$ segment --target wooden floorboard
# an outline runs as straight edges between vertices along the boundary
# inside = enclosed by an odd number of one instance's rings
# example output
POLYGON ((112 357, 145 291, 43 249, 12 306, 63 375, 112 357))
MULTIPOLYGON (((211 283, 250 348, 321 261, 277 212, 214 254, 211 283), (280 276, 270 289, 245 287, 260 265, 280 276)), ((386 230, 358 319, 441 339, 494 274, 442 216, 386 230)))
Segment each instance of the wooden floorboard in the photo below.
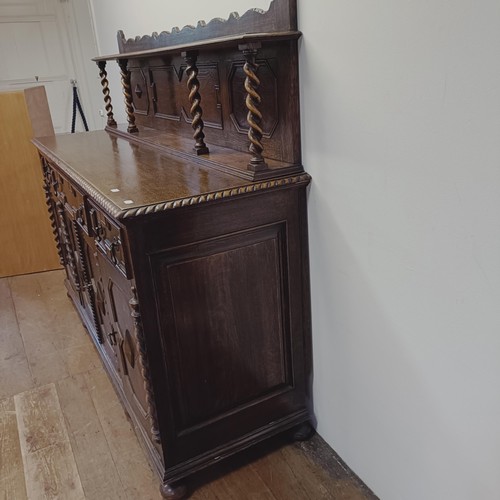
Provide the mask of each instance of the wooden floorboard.
POLYGON ((7 277, 0 279, 0 399, 17 394, 33 387, 34 383, 32 375, 26 355, 22 337, 20 331, 15 306, 12 298, 10 285, 7 277))
MULTIPOLYGON (((91 342, 66 294, 63 270, 44 273, 0 279, 0 500, 74 500, 137 500, 160 499, 158 478, 151 468, 91 342)), ((189 477, 187 483, 192 500, 371 500, 376 498, 345 465, 318 435, 304 443, 291 443, 287 435, 281 435, 189 477)))
POLYGON ((14 401, 11 396, 0 401, 0 498, 7 499, 25 500, 27 496, 25 484, 24 473, 17 423, 14 401))
POLYGON ((111 500, 119 500, 127 498, 123 485, 120 479, 97 414, 87 387, 85 378, 83 374, 78 374, 59 381, 56 386, 61 406, 84 492, 86 500, 100 500, 104 498, 111 500))
POLYGON ((127 418, 122 406, 116 396, 112 385, 103 369, 99 368, 90 371, 85 374, 87 387, 91 397, 120 480, 125 490, 126 496, 132 500, 140 498, 146 500, 159 498, 159 481, 146 460, 143 449, 141 448, 135 435, 130 422, 127 418))
POLYGON ((51 384, 15 395, 14 399, 27 493, 30 500, 48 500, 56 499, 81 500, 85 498, 60 406, 55 385, 51 384))
POLYGON ((290 500, 306 500, 311 498, 307 489, 302 480, 303 468, 295 470, 291 468, 284 458, 280 448, 267 454, 254 462, 251 466, 270 489, 276 498, 286 498, 290 500))

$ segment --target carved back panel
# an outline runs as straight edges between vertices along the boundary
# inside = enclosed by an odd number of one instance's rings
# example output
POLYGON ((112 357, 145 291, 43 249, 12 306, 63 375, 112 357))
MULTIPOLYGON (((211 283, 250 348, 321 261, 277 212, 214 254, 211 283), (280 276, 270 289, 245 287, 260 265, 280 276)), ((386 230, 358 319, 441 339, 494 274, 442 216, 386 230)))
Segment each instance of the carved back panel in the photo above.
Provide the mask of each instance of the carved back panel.
POLYGON ((268 10, 252 9, 241 16, 233 12, 227 20, 217 18, 207 23, 199 21, 197 25, 129 39, 122 32, 118 32, 119 54, 94 58, 98 65, 104 97, 108 132, 123 134, 123 127, 118 127, 114 118, 106 70, 106 60, 116 60, 120 68, 128 124, 126 130, 128 134, 136 134, 132 138, 188 156, 193 153, 208 160, 212 166, 248 179, 259 180, 304 171, 301 163, 297 41, 301 34, 297 31, 296 14, 296 0, 273 0, 268 10))
MULTIPOLYGON (((297 62, 296 55, 296 40, 291 40, 263 47, 259 52, 257 59, 258 66, 257 75, 260 80, 259 91, 261 98, 263 140, 265 157, 296 165, 301 163, 300 153, 297 62)), ((240 50, 226 49, 221 51, 201 51, 198 57, 197 65, 206 142, 244 152, 248 150, 248 131, 245 82, 244 58, 240 50)), ((132 100, 137 124, 189 137, 193 135, 185 59, 179 55, 168 54, 161 57, 152 57, 129 60, 128 65, 131 77, 132 100)))

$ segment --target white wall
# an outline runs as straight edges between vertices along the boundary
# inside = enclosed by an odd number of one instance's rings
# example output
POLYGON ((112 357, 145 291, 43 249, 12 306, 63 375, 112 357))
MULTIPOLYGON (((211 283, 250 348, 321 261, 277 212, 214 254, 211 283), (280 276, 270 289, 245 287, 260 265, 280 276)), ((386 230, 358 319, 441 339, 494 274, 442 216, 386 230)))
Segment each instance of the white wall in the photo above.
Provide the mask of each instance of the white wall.
MULTIPOLYGON (((299 25, 304 34, 300 50, 304 165, 314 178, 309 196, 314 348, 314 393, 318 430, 361 478, 384 500, 487 500, 500 498, 500 94, 500 2, 496 0, 299 0, 299 25)), ((101 52, 116 52, 115 32, 121 27, 128 36, 161 30, 238 10, 248 5, 265 7, 249 0, 242 7, 231 0, 184 2, 141 1, 141 16, 134 14, 136 3, 129 0, 93 0, 101 52)))
POLYGON ((386 500, 483 500, 500 498, 500 34, 500 2, 496 0, 386 0, 375 2, 367 0, 300 1, 299 25, 304 34, 301 51, 302 108, 304 163, 314 180, 309 197, 315 367, 315 406, 321 434, 374 491, 386 500))

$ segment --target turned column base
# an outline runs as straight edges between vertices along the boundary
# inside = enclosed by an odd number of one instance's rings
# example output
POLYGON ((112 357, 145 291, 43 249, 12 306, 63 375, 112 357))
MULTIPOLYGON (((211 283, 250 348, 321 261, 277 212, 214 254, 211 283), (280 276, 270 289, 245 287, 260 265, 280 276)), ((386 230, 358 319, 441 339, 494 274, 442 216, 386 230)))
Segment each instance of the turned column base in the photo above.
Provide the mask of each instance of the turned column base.
POLYGON ((193 150, 197 155, 201 155, 208 154, 209 152, 209 148, 205 145, 203 146, 195 146, 193 149, 193 150))
POLYGON ((253 157, 247 165, 247 169, 253 172, 258 172, 266 170, 268 170, 268 166, 264 159, 262 158, 257 158, 253 157))
POLYGON ((305 441, 312 437, 312 436, 315 432, 314 428, 312 426, 309 422, 305 422, 293 430, 292 437, 294 441, 305 441))
POLYGON ((176 484, 175 486, 171 484, 165 483, 160 484, 160 491, 162 498, 170 500, 179 500, 185 498, 187 493, 187 489, 185 485, 176 484))

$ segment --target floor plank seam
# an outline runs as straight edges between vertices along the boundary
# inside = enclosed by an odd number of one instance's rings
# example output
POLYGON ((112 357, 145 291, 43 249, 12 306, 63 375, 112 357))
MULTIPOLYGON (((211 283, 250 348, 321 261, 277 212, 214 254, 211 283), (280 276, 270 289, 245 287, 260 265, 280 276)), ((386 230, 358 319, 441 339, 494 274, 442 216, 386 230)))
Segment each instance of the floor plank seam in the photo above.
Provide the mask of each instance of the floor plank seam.
MULTIPOLYGON (((92 391, 89 385, 89 381, 87 376, 84 376, 85 385, 89 394, 91 402, 102 430, 102 434, 109 450, 111 450, 110 442, 104 430, 104 426, 99 412, 96 407, 94 399, 92 396, 92 391)), ((119 481, 123 491, 125 492, 127 491, 127 487, 122 478, 114 456, 110 451, 110 458, 116 471, 117 475, 119 481)), ((98 367, 88 371, 87 373, 97 370, 102 369, 102 367, 98 367)))
POLYGON ((26 358, 27 364, 31 379, 32 385, 33 387, 35 384, 35 379, 33 375, 32 369, 27 356, 26 346, 24 337, 22 333, 21 326, 18 315, 18 309, 12 293, 12 281, 13 277, 8 277, 7 280, 9 295, 16 322, 17 327, 21 341, 24 354, 26 358))
MULTIPOLYGON (((76 500, 85 500, 84 493, 73 449, 69 437, 69 433, 65 421, 55 383, 52 382, 18 394, 14 398, 22 458, 25 473, 26 491, 29 498, 44 500, 50 497, 48 492, 52 487, 56 488, 58 498, 66 498, 76 500), (54 418, 53 431, 55 435, 50 437, 51 441, 46 445, 32 449, 29 445, 41 437, 36 432, 36 426, 38 422, 33 413, 26 413, 23 418, 22 409, 29 403, 28 408, 35 412, 37 406, 32 401, 44 401, 51 406, 40 409, 51 409, 48 414, 48 418, 54 418), (43 452, 51 449, 60 451, 52 455, 43 452), (36 395, 45 393, 44 399, 37 399, 36 395), (43 482, 43 493, 39 490, 42 486, 43 482), (58 493, 61 488, 63 496, 58 493), (35 431, 33 434, 33 425, 35 425, 35 431), (66 468, 62 467, 63 463, 66 468)), ((49 439, 42 432, 42 439, 49 439)))
MULTIPOLYGON (((66 416, 63 411, 61 406, 61 413, 62 413, 65 426, 66 426, 69 444, 72 453, 74 458, 78 476, 80 480, 81 485, 84 495, 85 500, 87 497, 84 484, 82 483, 81 478, 82 476, 78 461, 76 459, 75 450, 73 449, 72 440, 70 434, 74 437, 74 432, 69 430, 69 423, 66 416)), ((57 391, 57 385, 56 388, 56 393, 59 400, 59 395, 57 391)), ((70 377, 65 377, 66 379, 70 377)))

